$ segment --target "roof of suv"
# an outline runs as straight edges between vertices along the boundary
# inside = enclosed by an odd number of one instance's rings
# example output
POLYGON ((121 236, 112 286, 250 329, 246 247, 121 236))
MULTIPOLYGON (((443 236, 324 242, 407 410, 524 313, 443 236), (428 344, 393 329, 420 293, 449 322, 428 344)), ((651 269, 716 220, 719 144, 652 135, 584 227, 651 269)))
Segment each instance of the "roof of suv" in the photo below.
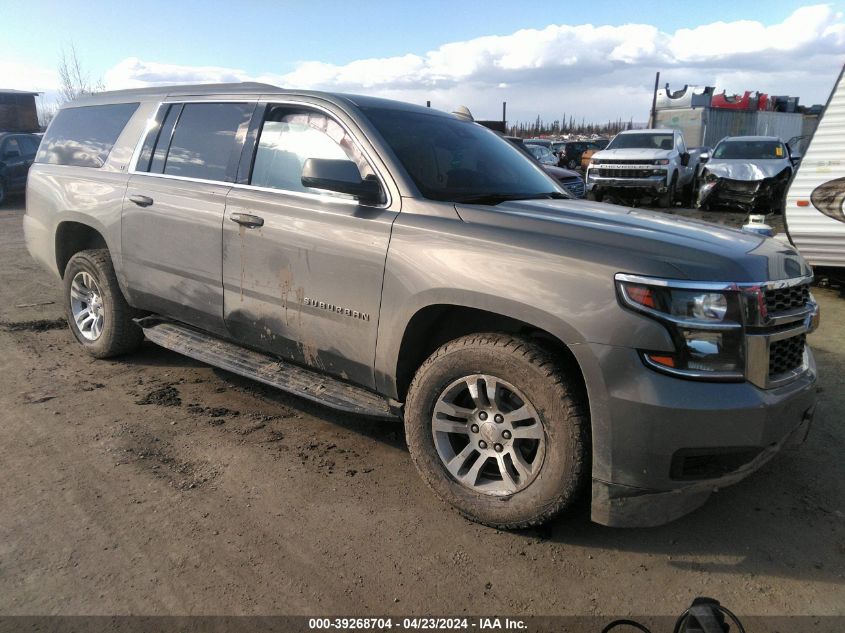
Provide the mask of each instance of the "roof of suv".
POLYGON ((731 136, 723 138, 722 141, 727 142, 746 142, 761 141, 780 142, 784 142, 778 137, 772 136, 752 135, 747 136, 731 136))
POLYGON ((638 134, 672 134, 678 130, 671 128, 651 128, 647 129, 636 129, 620 131, 617 135, 638 134))
POLYGON ((333 102, 350 104, 360 107, 379 107, 393 109, 412 110, 437 115, 454 116, 442 111, 404 102, 367 96, 294 89, 285 89, 268 84, 256 82, 200 84, 158 86, 97 93, 78 98, 63 107, 73 107, 139 101, 160 100, 173 97, 191 97, 255 95, 288 95, 309 96, 333 102))

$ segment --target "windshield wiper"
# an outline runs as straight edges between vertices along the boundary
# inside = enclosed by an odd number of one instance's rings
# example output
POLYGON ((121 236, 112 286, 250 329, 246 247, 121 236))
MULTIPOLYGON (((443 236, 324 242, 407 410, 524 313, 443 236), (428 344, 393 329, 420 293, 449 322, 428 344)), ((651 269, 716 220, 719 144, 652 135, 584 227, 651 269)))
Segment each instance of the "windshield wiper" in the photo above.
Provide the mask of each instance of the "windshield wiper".
POLYGON ((490 205, 494 206, 507 201, 513 201, 539 199, 568 199, 568 196, 560 192, 554 192, 532 193, 491 193, 460 196, 453 199, 454 202, 459 203, 490 205))

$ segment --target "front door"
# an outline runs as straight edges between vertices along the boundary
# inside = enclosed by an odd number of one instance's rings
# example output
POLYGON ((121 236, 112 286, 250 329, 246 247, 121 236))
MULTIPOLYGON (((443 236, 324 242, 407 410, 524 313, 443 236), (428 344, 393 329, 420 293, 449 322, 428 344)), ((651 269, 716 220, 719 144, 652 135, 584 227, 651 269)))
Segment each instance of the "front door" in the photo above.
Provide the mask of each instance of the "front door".
POLYGON ((353 135, 331 115, 301 106, 268 105, 259 134, 248 186, 236 186, 228 193, 223 231, 223 285, 225 321, 231 335, 238 341, 366 386, 374 385, 373 366, 385 261, 395 210, 387 204, 365 207, 349 196, 306 187, 301 184, 302 165, 309 157, 355 161, 362 176, 377 177, 353 135))

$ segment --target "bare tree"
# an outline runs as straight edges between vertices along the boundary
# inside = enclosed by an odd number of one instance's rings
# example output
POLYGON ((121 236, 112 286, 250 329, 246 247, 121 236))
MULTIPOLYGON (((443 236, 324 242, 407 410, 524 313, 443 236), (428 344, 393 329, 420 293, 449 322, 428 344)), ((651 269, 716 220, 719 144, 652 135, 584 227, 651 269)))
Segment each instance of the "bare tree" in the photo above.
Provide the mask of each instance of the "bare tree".
POLYGON ((58 105, 54 102, 48 103, 42 93, 37 98, 38 123, 42 130, 46 128, 55 116, 58 110, 58 105))
POLYGON ((92 83, 89 73, 84 70, 76 50, 75 44, 71 43, 68 50, 62 49, 58 70, 60 82, 59 95, 59 104, 76 99, 81 96, 103 91, 104 87, 101 78, 92 83))

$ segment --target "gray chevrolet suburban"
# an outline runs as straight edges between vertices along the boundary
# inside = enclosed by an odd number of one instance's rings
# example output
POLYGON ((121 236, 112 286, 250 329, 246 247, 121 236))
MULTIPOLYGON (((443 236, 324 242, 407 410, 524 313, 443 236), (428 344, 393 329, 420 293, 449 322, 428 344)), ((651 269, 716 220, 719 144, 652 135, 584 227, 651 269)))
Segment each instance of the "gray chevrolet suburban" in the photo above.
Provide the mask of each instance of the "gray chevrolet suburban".
POLYGON ((24 228, 30 254, 62 280, 69 327, 81 345, 98 359, 129 353, 147 340, 208 363, 349 413, 404 420, 409 453, 427 485, 465 516, 493 527, 516 528, 542 523, 589 491, 593 521, 612 526, 647 526, 665 523, 702 505, 712 492, 753 472, 785 446, 803 441, 814 413, 816 368, 805 338, 818 322, 818 310, 810 292, 811 270, 793 248, 772 239, 655 213, 574 199, 514 146, 480 125, 432 109, 369 97, 286 90, 260 84, 167 87, 97 94, 63 106, 43 139, 28 179, 24 228))

